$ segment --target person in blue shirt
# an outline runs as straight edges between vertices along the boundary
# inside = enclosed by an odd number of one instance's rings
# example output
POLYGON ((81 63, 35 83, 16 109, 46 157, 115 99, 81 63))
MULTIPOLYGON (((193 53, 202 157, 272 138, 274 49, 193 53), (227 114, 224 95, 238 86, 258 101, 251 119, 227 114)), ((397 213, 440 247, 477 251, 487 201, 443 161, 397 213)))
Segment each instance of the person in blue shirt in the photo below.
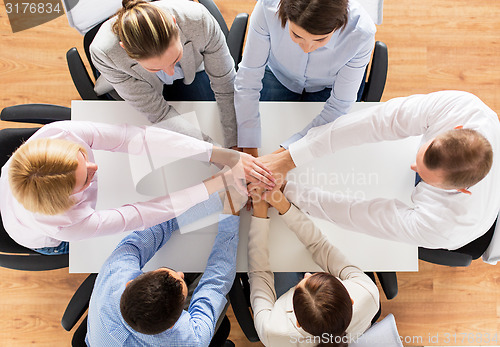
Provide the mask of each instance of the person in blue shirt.
POLYGON ((259 96, 261 101, 326 101, 323 110, 310 124, 282 144, 284 148, 304 136, 310 128, 331 122, 348 111, 357 98, 357 94, 374 46, 375 25, 366 11, 354 0, 258 0, 251 17, 245 49, 235 81, 235 105, 238 127, 238 146, 254 156, 259 155, 257 150, 261 145, 261 134, 259 108, 259 96))
MULTIPOLYGON (((179 228, 175 218, 142 231, 135 231, 122 240, 104 264, 96 280, 89 306, 86 342, 88 346, 208 346, 215 332, 217 322, 227 303, 226 296, 230 289, 235 277, 237 248, 239 237, 239 216, 230 214, 221 214, 219 218, 218 231, 205 271, 192 295, 187 312, 183 310, 188 292, 183 273, 164 267, 143 274, 142 268, 169 239, 172 233, 179 228)), ((225 202, 224 212, 229 211, 225 202)))

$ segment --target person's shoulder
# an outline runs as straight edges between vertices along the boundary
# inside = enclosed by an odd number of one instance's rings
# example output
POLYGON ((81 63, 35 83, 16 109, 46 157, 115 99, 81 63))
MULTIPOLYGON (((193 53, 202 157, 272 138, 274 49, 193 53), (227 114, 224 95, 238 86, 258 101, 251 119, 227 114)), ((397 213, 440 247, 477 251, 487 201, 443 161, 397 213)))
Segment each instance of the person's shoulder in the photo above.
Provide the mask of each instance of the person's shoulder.
POLYGON ((151 3, 161 9, 165 10, 171 13, 176 19, 177 23, 179 26, 186 22, 191 22, 200 20, 209 13, 203 5, 197 2, 186 0, 159 0, 151 3))
POLYGON ((369 36, 374 36, 376 31, 376 27, 371 17, 365 9, 360 3, 355 0, 349 0, 348 18, 348 22, 345 32, 354 31, 362 33, 369 36))
POLYGON ((110 51, 115 47, 119 46, 119 39, 112 29, 112 26, 116 20, 116 17, 112 17, 102 24, 100 28, 96 34, 90 46, 90 51, 93 53, 103 52, 106 53, 110 51))

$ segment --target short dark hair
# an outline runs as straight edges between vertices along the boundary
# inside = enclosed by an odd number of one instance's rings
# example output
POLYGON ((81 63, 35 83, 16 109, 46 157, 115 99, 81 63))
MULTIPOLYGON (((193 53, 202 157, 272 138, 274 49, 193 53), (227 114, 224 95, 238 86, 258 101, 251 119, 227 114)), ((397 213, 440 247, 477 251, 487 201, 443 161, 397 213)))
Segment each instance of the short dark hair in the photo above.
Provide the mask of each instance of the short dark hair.
POLYGON ((424 153, 423 161, 427 168, 431 170, 435 170, 440 169, 444 171, 445 175, 443 184, 451 189, 463 189, 472 186, 480 181, 487 175, 491 168, 493 159, 493 153, 491 145, 487 139, 478 132, 472 129, 453 129, 439 135, 433 140, 424 153))
MULTIPOLYGON (((350 323, 352 318, 352 302, 348 292, 341 282, 334 275, 324 272, 314 274, 308 278, 303 286, 296 286, 293 298, 293 308, 298 322, 303 329, 314 336, 321 336, 325 333, 331 334, 331 336, 339 337, 341 341, 346 334, 346 330, 350 323)), ((329 344, 321 343, 317 346, 347 346, 346 342, 333 342, 329 344)))
POLYGON ((284 28, 288 20, 299 26, 311 34, 316 35, 325 35, 337 30, 346 27, 348 20, 348 0, 280 0, 278 10, 278 16, 281 21, 282 28, 284 28))
POLYGON ((150 271, 139 276, 129 283, 121 296, 120 305, 120 310, 123 317, 127 324, 137 332, 150 335, 158 334, 168 329, 174 325, 182 313, 185 300, 182 281, 175 278, 167 271, 150 271))

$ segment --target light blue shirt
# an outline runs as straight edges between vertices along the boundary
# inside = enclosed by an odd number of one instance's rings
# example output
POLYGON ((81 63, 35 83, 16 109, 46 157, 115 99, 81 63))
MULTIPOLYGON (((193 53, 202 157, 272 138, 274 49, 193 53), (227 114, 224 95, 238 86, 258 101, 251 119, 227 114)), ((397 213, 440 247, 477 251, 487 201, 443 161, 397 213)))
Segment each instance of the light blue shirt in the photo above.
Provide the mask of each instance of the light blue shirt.
POLYGON ((304 136, 310 128, 328 123, 348 112, 355 100, 366 67, 369 62, 374 45, 375 26, 368 13, 354 0, 349 0, 348 24, 343 30, 337 30, 326 45, 310 53, 304 53, 298 44, 293 42, 289 33, 288 22, 284 29, 277 14, 278 0, 259 0, 252 13, 243 58, 238 70, 235 82, 235 105, 238 127, 238 147, 257 148, 261 146, 261 130, 259 108, 259 98, 266 64, 279 81, 287 88, 296 93, 321 91, 326 88, 332 88, 332 92, 321 113, 306 127, 283 144, 285 147, 304 136))
POLYGON ((157 72, 156 73, 157 77, 165 84, 170 85, 172 85, 175 80, 182 79, 184 78, 184 74, 182 69, 179 63, 176 63, 174 67, 174 75, 171 76, 165 73, 165 71, 161 70, 157 72))
POLYGON ((218 226, 219 231, 215 239, 205 272, 193 294, 188 310, 183 312, 173 327, 159 334, 153 335, 142 334, 135 331, 125 322, 120 312, 120 299, 127 282, 142 274, 142 268, 167 241, 178 227, 176 219, 171 220, 142 231, 134 232, 124 238, 104 264, 96 280, 89 307, 86 341, 87 345, 99 347, 128 346, 208 346, 214 334, 216 323, 227 302, 226 297, 235 278, 239 223, 239 216, 221 215, 218 226))

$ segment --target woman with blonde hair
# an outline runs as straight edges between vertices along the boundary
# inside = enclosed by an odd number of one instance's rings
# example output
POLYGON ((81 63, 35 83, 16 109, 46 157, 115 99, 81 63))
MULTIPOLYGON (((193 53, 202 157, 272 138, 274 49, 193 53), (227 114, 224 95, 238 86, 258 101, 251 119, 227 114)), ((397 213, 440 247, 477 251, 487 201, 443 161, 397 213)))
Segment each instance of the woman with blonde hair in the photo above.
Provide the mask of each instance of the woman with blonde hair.
POLYGON ((73 241, 127 231, 142 230, 176 217, 198 203, 210 204, 209 196, 229 184, 238 186, 240 194, 246 194, 246 187, 242 184, 242 180, 253 180, 258 170, 260 177, 268 187, 273 186, 271 173, 244 159, 245 154, 217 147, 205 142, 161 128, 103 124, 87 122, 66 121, 48 124, 39 130, 24 144, 17 149, 2 169, 0 180, 0 206, 2 221, 5 229, 13 240, 22 245, 45 254, 59 254, 68 252, 68 241, 73 241), (102 150, 139 155, 151 154, 171 157, 175 159, 189 158, 218 164, 232 168, 192 187, 147 201, 134 203, 111 209, 95 210, 98 190, 96 173, 98 168, 94 161, 93 150, 102 150))
MULTIPOLYGON (((114 89, 122 98, 147 117, 153 124, 168 119, 168 129, 196 137, 200 135, 190 126, 167 101, 191 100, 204 101, 217 100, 224 137, 224 146, 228 148, 236 146, 237 140, 234 104, 234 89, 235 67, 220 26, 203 5, 192 1, 164 0, 149 3, 141 0, 122 0, 123 8, 118 11, 116 15, 103 24, 90 46, 91 57, 95 66, 102 74, 96 82, 95 90, 99 94, 107 93, 114 89)), ((209 136, 203 135, 204 140, 212 142, 209 136)))

